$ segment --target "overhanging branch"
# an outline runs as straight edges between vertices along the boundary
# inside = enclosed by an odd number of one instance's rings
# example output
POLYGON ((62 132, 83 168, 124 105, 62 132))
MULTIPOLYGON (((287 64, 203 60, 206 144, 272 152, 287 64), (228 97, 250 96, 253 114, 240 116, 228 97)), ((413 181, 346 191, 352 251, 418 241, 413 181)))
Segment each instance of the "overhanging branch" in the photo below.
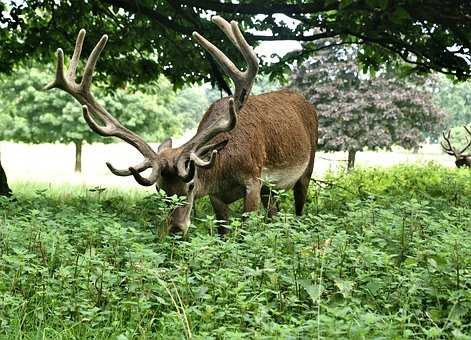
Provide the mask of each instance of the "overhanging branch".
POLYGON ((298 14, 305 14, 336 9, 338 5, 335 1, 329 1, 318 0, 313 3, 301 4, 286 4, 285 2, 281 1, 277 3, 266 4, 262 3, 252 4, 246 4, 222 3, 218 1, 210 0, 182 0, 181 3, 186 5, 204 10, 210 10, 225 13, 236 13, 253 15, 260 14, 264 14, 269 15, 277 13, 282 13, 287 15, 298 14))

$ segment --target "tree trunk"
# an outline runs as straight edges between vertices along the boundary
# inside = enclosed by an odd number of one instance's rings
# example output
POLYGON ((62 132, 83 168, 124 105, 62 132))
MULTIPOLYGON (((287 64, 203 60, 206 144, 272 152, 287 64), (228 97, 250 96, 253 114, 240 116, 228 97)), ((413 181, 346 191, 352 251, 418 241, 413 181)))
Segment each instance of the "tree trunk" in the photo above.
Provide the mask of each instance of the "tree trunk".
POLYGON ((75 172, 82 172, 82 150, 83 142, 80 140, 76 141, 74 141, 75 149, 75 172))
POLYGON ((2 166, 1 161, 0 162, 0 195, 3 196, 11 196, 12 193, 11 190, 8 185, 7 178, 6 174, 2 166))
POLYGON ((353 169, 355 164, 355 160, 356 152, 358 151, 354 150, 348 150, 348 154, 347 169, 349 171, 353 169))

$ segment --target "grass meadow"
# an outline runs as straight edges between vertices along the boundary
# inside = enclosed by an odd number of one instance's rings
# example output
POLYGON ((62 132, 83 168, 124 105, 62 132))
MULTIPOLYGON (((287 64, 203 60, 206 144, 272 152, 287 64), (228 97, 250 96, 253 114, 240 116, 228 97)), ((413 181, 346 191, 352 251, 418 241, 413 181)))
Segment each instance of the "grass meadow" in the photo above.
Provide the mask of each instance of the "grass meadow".
POLYGON ((198 201, 192 226, 187 237, 163 235, 161 228, 166 222, 166 215, 180 200, 133 189, 106 189, 64 185, 56 186, 23 182, 12 183, 16 199, 0 198, 0 339, 7 339, 247 339, 362 339, 471 338, 471 171, 451 169, 434 164, 422 165, 404 165, 380 169, 358 169, 348 174, 326 173, 323 182, 312 183, 305 215, 300 218, 293 216, 291 192, 272 192, 281 204, 281 212, 270 220, 263 211, 242 218, 239 205, 235 204, 230 223, 232 231, 224 242, 217 236, 214 218, 207 199, 198 201))

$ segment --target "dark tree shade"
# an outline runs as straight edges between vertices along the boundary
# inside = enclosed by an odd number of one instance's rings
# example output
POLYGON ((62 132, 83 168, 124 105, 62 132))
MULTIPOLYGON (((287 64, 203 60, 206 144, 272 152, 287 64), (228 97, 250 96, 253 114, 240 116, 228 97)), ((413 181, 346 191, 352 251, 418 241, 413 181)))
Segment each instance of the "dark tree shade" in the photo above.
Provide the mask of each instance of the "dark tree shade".
POLYGON ((291 62, 304 60, 325 46, 318 45, 319 38, 337 37, 341 44, 358 43, 364 47, 359 56, 361 62, 367 67, 375 69, 386 62, 401 59, 412 63, 419 72, 434 70, 449 74, 459 79, 470 78, 471 5, 469 0, 313 0, 309 1, 247 0, 239 4, 216 0, 110 0, 80 1, 25 0, 0 3, 2 12, 0 38, 0 72, 9 72, 16 63, 36 58, 51 63, 53 51, 60 47, 72 51, 76 34, 83 27, 89 32, 85 42, 85 53, 89 52, 102 33, 110 34, 110 41, 98 68, 116 87, 126 81, 145 83, 163 74, 178 87, 184 83, 211 80, 223 84, 221 73, 215 63, 191 40, 191 34, 195 29, 224 48, 237 62, 241 62, 241 57, 222 34, 208 19, 212 13, 240 21, 250 43, 256 45, 259 41, 274 40, 296 40, 304 43, 302 50, 290 53, 272 64, 270 68, 262 67, 263 72, 269 72, 275 77, 283 74, 291 62), (263 35, 253 32, 270 30, 271 34, 263 35))
POLYGON ((0 196, 10 196, 11 194, 11 189, 9 188, 6 174, 3 168, 0 159, 0 196))

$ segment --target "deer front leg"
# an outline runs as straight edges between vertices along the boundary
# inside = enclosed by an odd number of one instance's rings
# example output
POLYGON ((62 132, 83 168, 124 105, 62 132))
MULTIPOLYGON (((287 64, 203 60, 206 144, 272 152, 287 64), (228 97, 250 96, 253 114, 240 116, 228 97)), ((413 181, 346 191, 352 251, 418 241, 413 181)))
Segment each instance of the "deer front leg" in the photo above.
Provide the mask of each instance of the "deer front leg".
POLYGON ((258 210, 260 206, 261 198, 261 181, 258 179, 249 179, 246 184, 246 190, 244 200, 244 212, 250 212, 258 210))
POLYGON ((228 205, 222 201, 222 200, 217 197, 211 195, 210 198, 211 203, 215 214, 218 221, 217 223, 218 225, 218 232, 220 236, 224 236, 226 234, 231 230, 224 225, 228 221, 229 209, 228 205))

